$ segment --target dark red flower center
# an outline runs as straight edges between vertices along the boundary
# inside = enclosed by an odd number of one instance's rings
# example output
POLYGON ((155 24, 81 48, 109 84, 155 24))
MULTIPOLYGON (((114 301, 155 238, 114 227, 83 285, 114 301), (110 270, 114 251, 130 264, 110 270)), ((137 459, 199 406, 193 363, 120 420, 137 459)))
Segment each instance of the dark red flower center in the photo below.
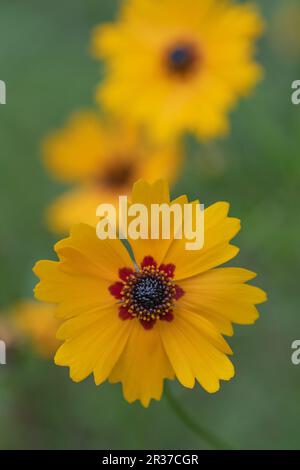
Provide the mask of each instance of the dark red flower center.
POLYGON ((133 166, 131 161, 130 159, 128 163, 123 163, 114 167, 108 168, 104 179, 106 184, 111 187, 119 187, 129 183, 127 182, 131 180, 131 178, 133 170, 133 166))
POLYGON ((173 308, 175 303, 184 293, 182 289, 174 283, 173 279, 175 270, 175 265, 171 264, 165 265, 161 264, 158 268, 156 261, 150 256, 146 256, 141 264, 141 268, 138 272, 128 268, 123 268, 119 270, 119 276, 121 280, 110 286, 109 289, 111 294, 120 301, 119 314, 120 318, 124 320, 137 318, 145 329, 151 329, 158 320, 173 321, 173 308))
POLYGON ((104 172, 102 171, 94 180, 95 186, 104 186, 108 188, 113 189, 121 188, 130 184, 133 179, 134 169, 132 159, 128 158, 128 162, 124 159, 117 164, 118 158, 116 157, 111 159, 116 163, 107 167, 104 172))

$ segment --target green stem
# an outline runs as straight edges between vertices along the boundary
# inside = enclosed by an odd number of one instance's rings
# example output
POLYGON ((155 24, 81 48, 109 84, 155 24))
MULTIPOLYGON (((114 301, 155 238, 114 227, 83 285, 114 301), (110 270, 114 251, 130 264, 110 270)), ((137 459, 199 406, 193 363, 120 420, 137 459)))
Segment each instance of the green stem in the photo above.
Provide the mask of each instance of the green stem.
POLYGON ((184 425, 197 435, 204 441, 208 443, 210 447, 217 449, 224 449, 228 450, 233 449, 227 443, 210 432, 204 429, 194 421, 192 417, 188 415, 182 406, 174 397, 170 391, 168 384, 165 384, 165 395, 170 406, 175 413, 177 417, 181 420, 184 425))

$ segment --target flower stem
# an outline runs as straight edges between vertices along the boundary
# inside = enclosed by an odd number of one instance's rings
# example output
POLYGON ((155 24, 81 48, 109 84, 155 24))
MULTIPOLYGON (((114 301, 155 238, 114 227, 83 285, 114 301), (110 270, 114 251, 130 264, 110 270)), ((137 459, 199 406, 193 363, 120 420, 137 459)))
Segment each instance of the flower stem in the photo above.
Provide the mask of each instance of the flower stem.
POLYGON ((184 409, 181 405, 176 399, 171 392, 169 388, 168 384, 165 384, 165 395, 169 404, 171 408, 184 425, 197 435, 204 441, 208 443, 210 447, 220 450, 221 449, 229 450, 232 449, 227 443, 210 432, 204 429, 194 421, 192 417, 188 415, 184 409))

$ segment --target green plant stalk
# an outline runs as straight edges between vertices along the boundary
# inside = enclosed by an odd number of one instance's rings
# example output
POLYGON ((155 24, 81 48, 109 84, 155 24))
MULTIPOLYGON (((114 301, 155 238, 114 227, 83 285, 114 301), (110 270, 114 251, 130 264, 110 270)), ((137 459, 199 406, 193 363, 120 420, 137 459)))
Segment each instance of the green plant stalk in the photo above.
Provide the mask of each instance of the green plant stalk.
POLYGON ((165 384, 165 395, 167 399, 169 405, 173 411, 185 426, 198 436, 212 448, 220 450, 232 450, 232 447, 230 446, 224 441, 209 431, 202 428, 199 424, 195 422, 191 416, 189 416, 182 406, 175 398, 172 394, 169 388, 168 384, 165 384))

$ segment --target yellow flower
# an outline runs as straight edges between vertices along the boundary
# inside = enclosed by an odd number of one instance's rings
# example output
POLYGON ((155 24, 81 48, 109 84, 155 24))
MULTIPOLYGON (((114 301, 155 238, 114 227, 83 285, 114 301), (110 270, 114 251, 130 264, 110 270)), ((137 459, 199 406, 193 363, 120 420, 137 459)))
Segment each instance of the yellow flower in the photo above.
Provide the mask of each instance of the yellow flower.
MULTIPOLYGON (((60 261, 39 261, 33 271, 41 279, 35 290, 35 296, 41 301, 57 303, 57 317, 64 321, 58 332, 57 338, 65 341, 56 354, 55 359, 56 365, 69 366, 71 378, 76 382, 84 379, 93 372, 96 385, 108 380, 112 383, 122 382, 125 399, 131 402, 138 400, 147 408, 151 399, 161 399, 164 379, 177 379, 184 387, 193 388, 196 380, 207 392, 214 393, 220 388, 219 380, 230 380, 234 374, 234 368, 227 355, 233 353, 222 335, 233 335, 232 323, 251 324, 259 317, 255 305, 265 301, 267 295, 258 288, 244 283, 255 277, 255 273, 241 268, 217 268, 237 254, 238 249, 229 243, 241 227, 238 219, 228 217, 229 204, 221 201, 205 209, 205 243, 201 251, 186 251, 184 239, 158 240, 144 239, 130 240, 135 259, 134 263, 121 241, 111 239, 99 240, 93 227, 83 224, 73 227, 70 237, 59 242, 54 248, 60 261)), ((170 202, 167 184, 161 180, 152 185, 140 180, 133 188, 131 202, 148 205, 152 203, 187 204, 187 199, 184 195, 170 202)))
POLYGON ((47 168, 61 181, 67 183, 74 183, 75 187, 58 198, 50 207, 47 213, 48 224, 51 230, 57 233, 67 233, 73 224, 80 223, 96 224, 96 208, 102 202, 115 204, 119 195, 126 195, 130 192, 132 185, 137 179, 144 178, 150 181, 154 181, 158 174, 170 181, 174 181, 181 162, 181 153, 177 146, 173 145, 155 147, 144 140, 136 127, 109 122, 103 123, 97 114, 92 112, 81 112, 71 117, 66 127, 46 139, 43 146, 43 152, 47 168))
POLYGON ((53 357, 54 354, 60 343, 56 338, 56 332, 60 322, 54 317, 55 307, 52 305, 39 303, 32 300, 25 300, 15 306, 11 313, 11 324, 17 335, 23 338, 28 338, 33 345, 38 354, 44 357, 53 357))
POLYGON ((256 39, 262 31, 262 21, 253 5, 238 5, 229 0, 126 0, 119 19, 116 23, 98 26, 93 33, 92 42, 92 49, 95 56, 106 60, 109 74, 98 92, 98 100, 112 111, 145 125, 155 138, 164 139, 186 131, 196 133, 201 139, 208 139, 228 132, 228 123, 227 114, 240 96, 247 95, 261 76, 261 69, 252 59, 256 39))
POLYGON ((2 314, 1 312, 0 319, 0 341, 4 341, 6 345, 6 347, 12 347, 15 345, 16 341, 16 333, 11 323, 11 318, 6 314, 2 314))

